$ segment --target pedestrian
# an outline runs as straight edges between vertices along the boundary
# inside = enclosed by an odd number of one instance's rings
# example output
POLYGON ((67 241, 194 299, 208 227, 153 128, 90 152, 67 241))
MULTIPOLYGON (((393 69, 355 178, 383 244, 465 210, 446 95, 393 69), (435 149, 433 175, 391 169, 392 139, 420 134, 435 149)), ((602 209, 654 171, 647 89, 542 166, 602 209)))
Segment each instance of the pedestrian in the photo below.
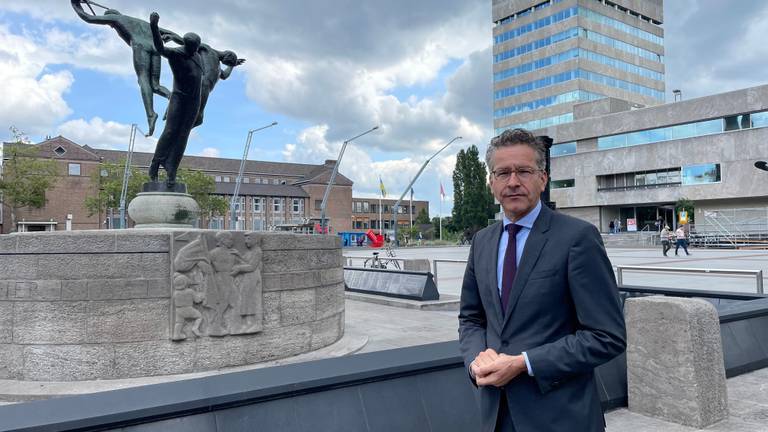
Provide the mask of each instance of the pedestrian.
POLYGON ((617 222, 616 227, 617 233, 620 233, 622 226, 621 220, 619 219, 617 219, 617 222))
POLYGON ((688 255, 692 255, 688 252, 687 245, 687 238, 686 231, 681 224, 675 232, 676 241, 676 245, 675 254, 677 257, 679 248, 682 246, 687 256, 688 255))
POLYGON ((541 140, 524 129, 507 130, 490 142, 486 156, 491 190, 503 209, 503 219, 477 232, 472 242, 462 286, 459 319, 460 349, 472 383, 479 388, 481 431, 603 432, 605 425, 593 369, 624 352, 626 344, 625 326, 614 275, 598 231, 594 225, 552 210, 540 201, 548 180, 545 168, 546 148, 541 140))
POLYGON ((613 221, 612 219, 609 223, 609 231, 612 235, 614 232, 615 226, 613 221))
POLYGON ((662 244, 663 250, 663 255, 668 257, 667 253, 671 248, 670 240, 672 236, 672 234, 669 226, 665 225, 664 226, 661 231, 660 235, 660 239, 662 244))

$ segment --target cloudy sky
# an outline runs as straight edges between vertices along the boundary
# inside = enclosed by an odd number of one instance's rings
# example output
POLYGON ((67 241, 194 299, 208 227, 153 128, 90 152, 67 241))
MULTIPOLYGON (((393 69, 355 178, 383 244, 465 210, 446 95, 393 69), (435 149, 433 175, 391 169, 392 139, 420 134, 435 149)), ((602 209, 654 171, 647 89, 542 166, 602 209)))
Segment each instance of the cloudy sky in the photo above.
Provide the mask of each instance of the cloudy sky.
MULTIPOLYGON (((161 26, 182 34, 194 30, 213 48, 232 50, 247 60, 229 79, 218 83, 205 110, 205 123, 193 131, 186 154, 241 158, 247 131, 278 120, 279 126, 255 134, 250 159, 310 163, 336 158, 342 141, 379 124, 381 130, 353 142, 347 149, 340 171, 355 182, 355 196, 376 196, 381 175, 390 196, 400 194, 426 158, 455 136, 464 136, 432 162, 414 186, 416 199, 429 199, 432 217, 439 211, 439 181, 444 184, 449 200, 443 204, 443 214, 450 213, 451 175, 457 151, 474 143, 483 149, 492 134, 491 101, 491 0, 298 1, 190 0, 145 1, 101 0, 103 4, 135 17, 146 17, 157 7, 161 26)), ((10 140, 9 125, 17 126, 34 142, 60 134, 78 143, 104 148, 126 149, 132 122, 144 131, 148 130, 131 61, 131 49, 107 26, 88 25, 77 17, 67 0, 7 1, 0 3, 0 139, 10 140)), ((681 88, 685 99, 766 83, 768 56, 768 1, 668 0, 665 6, 665 34, 668 100, 672 89, 681 88)), ((137 138, 137 151, 154 151, 154 139, 137 138)), ((171 72, 164 66, 161 82, 171 88, 171 72)), ((165 99, 155 96, 155 111, 163 113, 165 99)), ((160 121, 154 136, 159 137, 163 125, 160 121)))

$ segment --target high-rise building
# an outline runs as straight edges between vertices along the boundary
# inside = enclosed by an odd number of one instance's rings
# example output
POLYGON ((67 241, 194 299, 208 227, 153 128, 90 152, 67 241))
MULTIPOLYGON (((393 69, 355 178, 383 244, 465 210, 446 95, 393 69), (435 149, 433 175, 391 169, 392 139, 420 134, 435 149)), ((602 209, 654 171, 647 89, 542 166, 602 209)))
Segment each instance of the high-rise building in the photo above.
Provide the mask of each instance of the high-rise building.
POLYGON ((662 104, 665 100, 663 30, 663 0, 492 0, 494 28, 493 37, 494 126, 497 134, 514 127, 537 129, 573 121, 573 105, 603 98, 612 98, 613 103, 624 103, 633 108, 662 104))

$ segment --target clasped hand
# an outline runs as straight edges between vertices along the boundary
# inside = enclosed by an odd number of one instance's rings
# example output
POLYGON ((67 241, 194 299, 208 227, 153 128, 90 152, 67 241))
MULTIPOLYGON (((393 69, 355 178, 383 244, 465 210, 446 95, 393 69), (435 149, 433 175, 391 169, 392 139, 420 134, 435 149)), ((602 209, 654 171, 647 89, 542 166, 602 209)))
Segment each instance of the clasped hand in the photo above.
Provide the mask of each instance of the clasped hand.
POLYGON ((494 350, 489 348, 477 355, 471 365, 472 371, 478 386, 492 386, 501 387, 505 385, 517 376, 527 370, 523 355, 512 356, 503 353, 499 354, 494 350))

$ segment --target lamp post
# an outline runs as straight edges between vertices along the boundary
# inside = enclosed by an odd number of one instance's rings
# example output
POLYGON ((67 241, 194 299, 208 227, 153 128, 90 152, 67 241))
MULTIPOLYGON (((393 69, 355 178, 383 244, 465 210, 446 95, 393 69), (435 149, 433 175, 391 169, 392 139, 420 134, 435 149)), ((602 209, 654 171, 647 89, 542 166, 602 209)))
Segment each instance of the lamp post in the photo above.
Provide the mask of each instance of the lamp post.
POLYGON ((131 129, 123 176, 123 180, 119 205, 119 210, 120 224, 119 228, 123 229, 127 228, 126 211, 126 202, 128 183, 130 179, 131 172, 130 172, 132 161, 132 157, 134 149, 136 134, 137 131, 143 133, 135 123, 131 125, 131 129))
POLYGON ((236 222, 237 218, 235 210, 244 171, 244 167, 249 151, 252 139, 254 133, 279 124, 274 120, 273 122, 267 125, 254 129, 248 131, 246 142, 243 155, 239 169, 238 175, 236 179, 234 192, 233 193, 230 204, 230 211, 231 215, 230 220, 230 229, 236 229, 236 222))
POLYGON ((323 198, 321 205, 321 211, 320 218, 322 231, 327 234, 327 224, 325 216, 326 214, 327 201, 333 184, 343 157, 346 148, 348 143, 354 140, 378 129, 380 126, 375 126, 370 129, 349 139, 344 141, 327 186, 323 198))
POLYGON ((397 229, 398 231, 397 215, 399 206, 405 196, 412 187, 415 182, 424 170, 430 161, 434 158, 441 152, 456 140, 462 139, 461 135, 453 138, 424 162, 421 167, 417 173, 413 178, 403 193, 398 200, 394 205, 392 209, 393 214, 394 228, 394 240, 396 247, 399 243, 397 229))

